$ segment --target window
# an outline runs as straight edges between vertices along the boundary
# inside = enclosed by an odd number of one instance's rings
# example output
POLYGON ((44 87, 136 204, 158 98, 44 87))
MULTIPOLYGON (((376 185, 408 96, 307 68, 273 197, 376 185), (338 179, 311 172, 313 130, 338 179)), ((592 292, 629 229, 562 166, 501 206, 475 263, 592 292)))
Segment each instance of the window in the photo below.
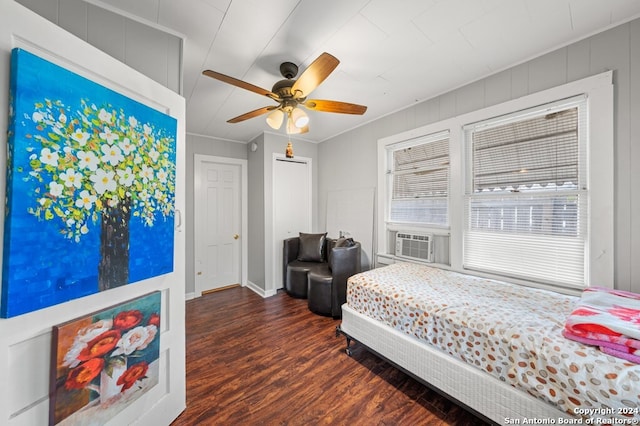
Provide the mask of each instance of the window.
POLYGON ((449 159, 449 143, 448 132, 423 137, 388 146, 390 190, 389 217, 390 222, 443 226, 448 226, 449 159))
POLYGON ((614 239, 614 107, 613 72, 602 73, 465 113, 452 116, 378 140, 378 157, 376 249, 382 263, 395 256, 397 233, 426 232, 434 236, 432 243, 435 266, 465 273, 574 294, 590 284, 614 288, 614 239))
POLYGON ((465 220, 463 261, 464 268, 541 282, 552 282, 574 287, 586 287, 587 232, 588 233, 587 124, 586 98, 582 96, 505 116, 491 119, 465 126, 465 133, 468 177, 465 195, 465 220))

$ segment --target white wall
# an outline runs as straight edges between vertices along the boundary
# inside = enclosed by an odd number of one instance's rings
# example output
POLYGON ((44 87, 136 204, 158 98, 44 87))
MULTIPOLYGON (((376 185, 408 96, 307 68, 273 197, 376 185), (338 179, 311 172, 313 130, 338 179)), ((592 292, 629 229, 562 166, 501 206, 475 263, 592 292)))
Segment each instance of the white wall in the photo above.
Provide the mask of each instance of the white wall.
MULTIPOLYGON (((331 190, 376 186, 377 173, 376 144, 379 139, 526 95, 609 70, 614 70, 615 112, 614 124, 615 178, 614 210, 615 214, 615 288, 640 292, 640 186, 640 119, 640 19, 619 26, 513 67, 483 79, 395 113, 319 144, 319 212, 326 211, 327 195, 331 190)), ((324 218, 320 213, 320 228, 325 227, 324 218)))
MULTIPOLYGON (((160 383, 113 418, 111 424, 168 424, 185 408, 185 331, 184 316, 185 232, 177 228, 175 238, 174 272, 158 277, 8 319, 0 319, 0 424, 13 426, 47 424, 49 411, 49 374, 51 350, 51 330, 53 326, 156 290, 162 293, 161 357, 160 383)), ((10 52, 13 47, 22 47, 141 102, 155 107, 175 117, 178 121, 176 195, 176 209, 185 212, 185 106, 183 98, 49 22, 11 0, 0 0, 0 128, 6 136, 8 113, 8 92, 10 52)), ((0 167, 6 168, 6 149, 0 151, 0 167)), ((4 174, 0 179, 0 196, 4 196, 6 181, 4 174)), ((4 204, 0 212, 4 217, 4 204)))

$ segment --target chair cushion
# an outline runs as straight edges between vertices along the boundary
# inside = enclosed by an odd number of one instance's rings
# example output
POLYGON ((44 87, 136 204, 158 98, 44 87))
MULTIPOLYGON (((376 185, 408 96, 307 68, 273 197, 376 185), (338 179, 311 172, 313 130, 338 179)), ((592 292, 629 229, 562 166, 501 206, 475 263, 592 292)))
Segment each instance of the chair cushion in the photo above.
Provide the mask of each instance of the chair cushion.
POLYGON ((312 272, 321 276, 327 276, 332 277, 327 262, 303 262, 296 260, 287 264, 286 273, 285 291, 291 296, 298 298, 307 298, 308 278, 308 274, 312 272))
POLYGON ((299 233, 300 245, 299 244, 298 260, 310 262, 322 262, 324 258, 323 248, 325 244, 326 233, 311 234, 303 233, 299 233))
MULTIPOLYGON (((300 272, 306 274, 310 272, 320 275, 331 276, 331 272, 329 266, 327 262, 304 262, 296 260, 287 264, 287 270, 290 271, 300 272)), ((306 281, 306 275, 305 277, 305 283, 306 281)))

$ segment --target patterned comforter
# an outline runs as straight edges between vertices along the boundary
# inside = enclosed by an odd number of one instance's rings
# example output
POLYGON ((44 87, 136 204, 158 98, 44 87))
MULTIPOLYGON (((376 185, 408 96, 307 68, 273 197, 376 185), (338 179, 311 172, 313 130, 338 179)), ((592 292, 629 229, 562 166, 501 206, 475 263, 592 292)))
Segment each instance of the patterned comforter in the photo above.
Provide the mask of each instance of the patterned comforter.
POLYGON ((640 420, 640 365, 607 355, 595 347, 567 339, 561 335, 566 319, 578 303, 580 298, 462 274, 412 263, 397 263, 393 265, 364 272, 349 278, 346 303, 356 311, 430 344, 458 359, 472 365, 517 388, 545 401, 574 416, 594 419, 617 418, 633 424, 640 420))

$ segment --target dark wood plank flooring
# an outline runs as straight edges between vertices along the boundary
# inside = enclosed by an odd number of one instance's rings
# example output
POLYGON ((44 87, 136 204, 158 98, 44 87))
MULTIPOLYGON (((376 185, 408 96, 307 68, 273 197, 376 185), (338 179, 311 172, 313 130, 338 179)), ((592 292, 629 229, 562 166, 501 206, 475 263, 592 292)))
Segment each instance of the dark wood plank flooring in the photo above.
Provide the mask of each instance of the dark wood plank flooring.
POLYGON ((482 425, 482 421, 466 411, 360 347, 355 345, 352 358, 345 354, 345 337, 336 337, 335 328, 340 321, 314 314, 307 310, 306 300, 292 298, 282 292, 265 300, 247 288, 238 287, 202 296, 186 303, 187 409, 173 422, 173 426, 200 425, 482 425))

